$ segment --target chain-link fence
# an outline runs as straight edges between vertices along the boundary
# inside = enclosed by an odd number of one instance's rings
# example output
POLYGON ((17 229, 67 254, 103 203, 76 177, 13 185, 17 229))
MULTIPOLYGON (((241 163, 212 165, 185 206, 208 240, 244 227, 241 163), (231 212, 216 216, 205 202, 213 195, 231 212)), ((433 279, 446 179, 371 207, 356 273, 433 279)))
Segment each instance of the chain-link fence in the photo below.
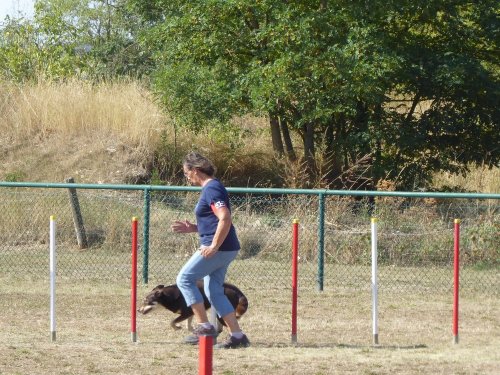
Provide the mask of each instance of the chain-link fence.
MULTIPOLYGON (((461 219, 461 289, 497 294, 500 290, 500 195, 460 194, 372 193, 304 190, 230 188, 234 223, 242 246, 239 256, 229 270, 228 279, 243 285, 265 284, 275 288, 289 287, 291 282, 291 240, 293 219, 299 219, 299 280, 301 287, 371 289, 370 217, 378 217, 378 273, 380 290, 423 291, 450 291, 453 286, 453 222, 455 218, 461 219)), ((49 216, 55 215, 57 231, 57 276, 63 278, 130 280, 131 218, 139 218, 139 274, 145 282, 173 283, 180 268, 197 247, 197 236, 174 234, 169 227, 174 220, 194 219, 193 210, 199 195, 198 188, 112 185, 89 185, 0 183, 0 270, 3 274, 41 278, 48 278, 49 246, 49 216), (76 188, 87 248, 79 247, 75 230, 74 199, 72 205, 70 187, 76 188)))

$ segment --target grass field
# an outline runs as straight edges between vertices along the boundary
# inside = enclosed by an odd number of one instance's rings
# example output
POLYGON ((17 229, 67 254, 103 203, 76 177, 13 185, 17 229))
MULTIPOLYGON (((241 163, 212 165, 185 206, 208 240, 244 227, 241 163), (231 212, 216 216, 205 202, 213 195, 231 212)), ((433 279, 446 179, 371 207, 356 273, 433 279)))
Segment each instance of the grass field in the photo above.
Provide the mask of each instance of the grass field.
MULTIPOLYGON (((451 267, 426 261, 451 247, 451 232, 436 225, 435 216, 454 219, 452 205, 434 201, 430 217, 423 202, 399 215, 399 207, 380 219, 395 233, 407 222, 423 226, 416 236, 385 236, 381 227, 381 245, 406 261, 421 248, 428 251, 418 263, 381 264, 379 306, 380 346, 372 346, 370 279, 369 264, 355 257, 344 259, 337 252, 348 247, 363 251, 369 250, 368 238, 346 233, 359 231, 358 220, 345 224, 346 210, 341 206, 326 216, 326 223, 334 234, 326 243, 327 256, 341 264, 326 263, 325 292, 315 291, 316 253, 300 264, 298 345, 290 344, 291 311, 288 258, 281 264, 256 258, 236 263, 229 275, 247 294, 251 306, 241 322, 253 345, 249 349, 214 353, 214 375, 260 374, 280 375, 363 374, 500 374, 500 273, 498 269, 498 210, 494 204, 473 214, 461 233, 470 265, 461 271, 462 293, 460 303, 460 344, 453 346, 451 330, 452 298, 450 293, 451 267), (450 235, 448 240, 437 240, 437 230, 450 235)), ((129 328, 129 226, 131 216, 142 212, 142 196, 115 197, 112 193, 79 194, 89 234, 93 236, 95 246, 83 253, 68 244, 58 247, 57 322, 57 342, 50 342, 47 230, 49 214, 58 218, 58 233, 73 239, 74 234, 66 191, 25 193, 3 189, 0 199, 0 286, 0 374, 197 374, 197 348, 181 344, 186 331, 174 331, 168 326, 173 314, 166 312, 138 318, 138 344, 131 343, 129 328)), ((283 178, 285 187, 296 187, 302 172, 301 164, 281 166, 275 162, 266 118, 236 118, 241 132, 234 140, 234 151, 220 135, 195 134, 178 128, 142 85, 136 81, 95 84, 78 81, 68 81, 18 85, 0 81, 0 179, 10 181, 38 181, 61 182, 71 175, 80 183, 177 183, 182 156, 196 144, 219 165, 220 175, 237 186, 247 186, 251 175, 260 187, 277 177, 283 178)), ((172 281, 184 258, 169 258, 171 239, 164 232, 164 223, 172 222, 161 202, 153 202, 151 216, 151 253, 150 285, 139 287, 139 298, 164 278, 172 281)), ((442 172, 435 174, 432 189, 500 193, 500 169, 474 165, 465 177, 442 172)), ((263 252, 276 250, 283 235, 272 219, 247 215, 248 224, 242 223, 244 204, 236 218, 241 239, 264 248, 263 252)), ((314 223, 309 226, 310 249, 316 249, 314 223)), ((296 146, 301 144, 300 137, 293 140, 296 146)), ((186 249, 196 246, 187 241, 186 249)), ((479 203, 470 201, 465 208, 479 203)))
MULTIPOLYGON (((299 286, 298 327, 298 344, 291 345, 291 289, 278 287, 264 288, 257 282, 244 288, 251 304, 241 323, 252 343, 250 349, 215 351, 213 361, 214 374, 303 374, 497 374, 500 368, 500 301, 497 295, 463 293, 460 302, 460 344, 452 344, 451 321, 452 307, 450 294, 381 292, 379 296, 379 346, 372 345, 371 311, 370 291, 342 288, 330 288, 322 292, 299 286)), ((168 325, 174 314, 159 310, 147 316, 138 316, 138 343, 131 343, 130 326, 130 294, 128 282, 77 281, 61 278, 57 283, 57 342, 50 342, 49 311, 49 287, 46 275, 41 275, 39 279, 8 276, 0 277, 0 374, 173 374, 180 375, 198 373, 198 349, 181 343, 186 331, 173 331, 168 325)), ((157 282, 152 279, 148 286, 140 285, 138 292, 139 301, 157 282)))

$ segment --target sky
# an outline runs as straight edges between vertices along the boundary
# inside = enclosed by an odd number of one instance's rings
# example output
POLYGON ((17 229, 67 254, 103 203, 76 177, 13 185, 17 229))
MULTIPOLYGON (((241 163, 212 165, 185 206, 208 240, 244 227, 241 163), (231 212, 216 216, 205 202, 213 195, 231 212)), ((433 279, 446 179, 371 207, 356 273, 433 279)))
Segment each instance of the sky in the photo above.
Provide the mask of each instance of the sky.
POLYGON ((31 17, 33 14, 33 5, 36 0, 0 0, 0 24, 4 20, 7 15, 14 16, 19 16, 20 11, 23 16, 31 17))

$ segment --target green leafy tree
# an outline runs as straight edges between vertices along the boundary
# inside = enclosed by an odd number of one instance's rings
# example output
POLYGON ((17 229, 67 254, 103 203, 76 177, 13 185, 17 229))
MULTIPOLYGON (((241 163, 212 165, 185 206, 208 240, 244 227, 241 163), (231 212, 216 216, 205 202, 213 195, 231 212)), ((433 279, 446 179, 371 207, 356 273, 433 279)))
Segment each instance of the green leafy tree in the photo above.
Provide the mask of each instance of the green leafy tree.
POLYGON ((58 38, 60 42, 74 45, 74 53, 86 62, 82 71, 87 77, 95 78, 104 77, 113 77, 123 75, 130 75, 141 76, 150 70, 149 57, 140 50, 135 38, 139 25, 135 16, 128 11, 123 0, 45 0, 36 2, 36 22, 44 27, 44 34, 50 37, 58 38), (73 34, 67 34, 65 30, 73 30, 73 34))
MULTIPOLYGON (((372 41, 361 43, 367 32, 343 3, 333 5, 326 2, 218 1, 189 1, 161 1, 147 2, 131 1, 153 25, 147 32, 148 47, 155 51, 158 63, 162 67, 157 76, 157 84, 168 110, 187 123, 200 128, 216 121, 224 122, 236 114, 249 113, 268 115, 274 150, 279 154, 285 153, 293 160, 296 156, 289 134, 290 130, 299 133, 303 140, 304 158, 311 177, 317 172, 315 164, 316 145, 326 133, 328 139, 326 151, 330 165, 329 174, 333 180, 348 163, 342 150, 353 145, 358 146, 360 135, 349 131, 344 123, 348 117, 357 116, 357 109, 360 105, 358 97, 366 93, 371 97, 383 94, 385 87, 378 87, 391 63, 392 56, 371 57, 371 52, 380 49, 372 41), (373 63, 379 70, 373 76, 373 63)), ((356 154, 355 149, 351 148, 349 153, 356 154)))
POLYGON ((144 31, 144 46, 153 53, 157 65, 156 84, 167 109, 183 123, 197 129, 227 122, 232 116, 248 113, 268 116, 273 147, 276 152, 293 158, 297 155, 288 132, 295 132, 302 137, 303 157, 311 177, 322 178, 330 186, 359 187, 359 183, 345 185, 358 161, 363 160, 367 165, 366 172, 371 188, 382 178, 392 179, 402 188, 424 187, 435 170, 465 171, 469 162, 497 165, 499 160, 499 117, 498 10, 495 1, 470 2, 463 0, 361 1, 323 0, 319 1, 219 0, 199 1, 159 0, 149 1, 129 0, 129 6, 141 14, 147 27, 144 31), (326 162, 325 168, 317 168, 318 152, 326 162))
POLYGON ((0 34, 0 45, 3 53, 0 62, 0 68, 5 76, 17 79, 36 79, 40 77, 57 79, 75 76, 91 79, 111 78, 122 75, 143 76, 151 70, 151 60, 137 44, 135 36, 140 26, 136 17, 128 11, 123 0, 37 0, 35 4, 34 20, 16 19, 9 19, 0 34))
POLYGON ((37 57, 38 52, 34 27, 31 23, 23 19, 14 19, 6 18, 0 31, 0 76, 9 79, 21 79, 34 76, 37 70, 37 57))
MULTIPOLYGON (((71 43, 61 43, 54 38, 49 36, 44 33, 44 26, 28 20, 22 19, 8 19, 0 33, 0 75, 6 78, 21 81, 36 79, 41 77, 54 78, 66 77, 72 74, 82 64, 72 52, 74 47, 71 43)), ((71 34, 70 28, 64 31, 71 34)))
POLYGON ((429 180, 433 171, 444 170, 455 172, 465 172, 469 163, 485 163, 490 166, 498 165, 500 148, 500 113, 498 108, 499 94, 498 36, 499 28, 497 6, 493 0, 479 2, 456 1, 404 2, 401 7, 394 7, 390 14, 391 19, 384 28, 390 44, 402 61, 394 75, 394 84, 385 104, 386 117, 382 129, 384 135, 379 152, 384 169, 392 179, 399 179, 401 185, 410 188, 424 186, 429 180))

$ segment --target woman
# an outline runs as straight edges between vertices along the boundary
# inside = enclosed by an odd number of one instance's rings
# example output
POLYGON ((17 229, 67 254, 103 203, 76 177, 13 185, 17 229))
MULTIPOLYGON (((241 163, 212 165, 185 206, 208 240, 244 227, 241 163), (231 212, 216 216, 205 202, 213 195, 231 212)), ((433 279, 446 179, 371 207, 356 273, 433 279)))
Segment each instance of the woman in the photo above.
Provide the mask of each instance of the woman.
POLYGON ((184 175, 191 184, 201 186, 202 190, 199 200, 195 208, 196 224, 186 221, 175 221, 172 226, 173 231, 179 233, 188 233, 197 232, 200 240, 200 247, 183 267, 177 278, 177 283, 186 301, 187 305, 191 307, 198 324, 194 331, 196 338, 201 335, 216 335, 216 329, 208 320, 202 296, 196 285, 197 280, 204 278, 204 287, 206 295, 218 314, 225 322, 231 333, 227 340, 217 345, 216 348, 236 348, 249 346, 250 342, 239 326, 234 309, 224 293, 223 284, 229 264, 235 259, 238 253, 240 246, 231 217, 230 205, 227 191, 220 181, 214 178, 215 168, 210 160, 195 152, 191 152, 183 160, 184 175))

